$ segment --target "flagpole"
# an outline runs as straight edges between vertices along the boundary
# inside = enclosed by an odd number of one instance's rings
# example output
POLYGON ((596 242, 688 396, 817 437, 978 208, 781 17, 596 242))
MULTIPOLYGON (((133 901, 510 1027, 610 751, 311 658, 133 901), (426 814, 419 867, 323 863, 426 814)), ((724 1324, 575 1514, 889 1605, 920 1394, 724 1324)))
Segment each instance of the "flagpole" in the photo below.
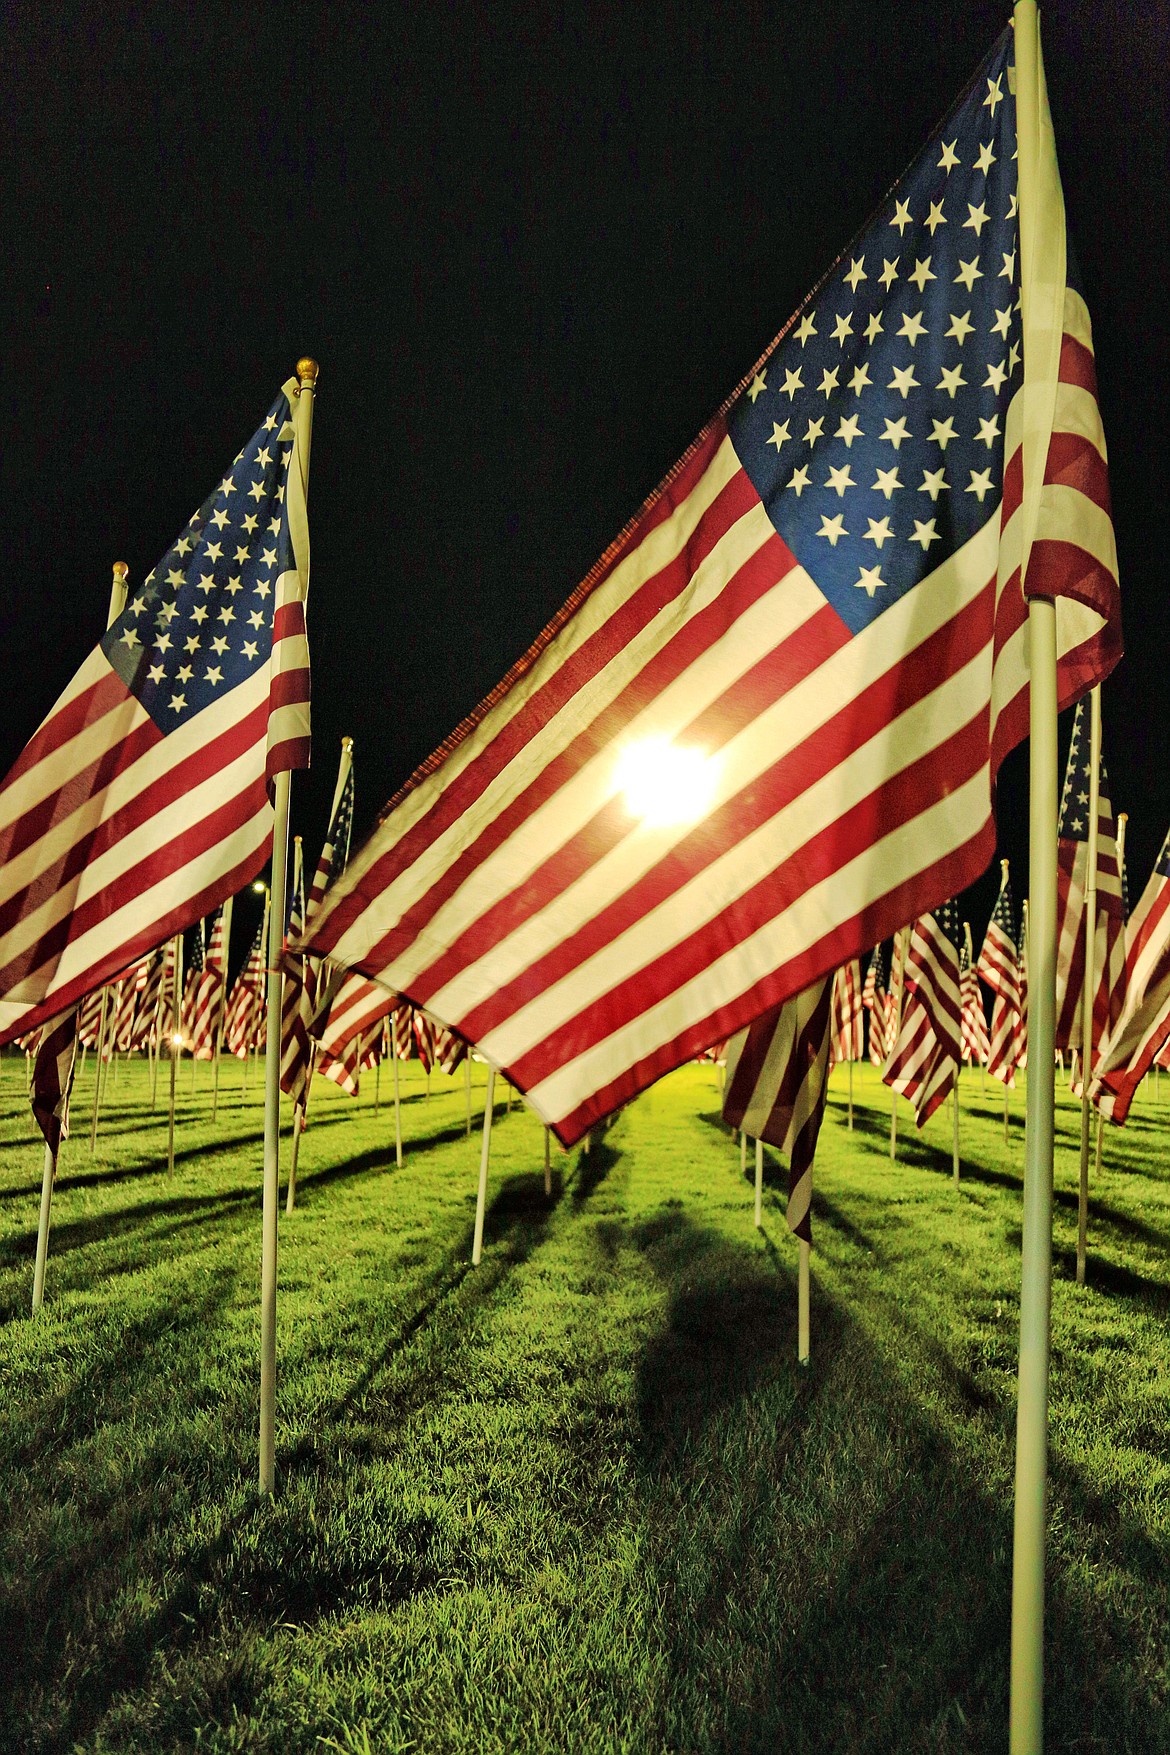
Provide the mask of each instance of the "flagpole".
POLYGON ((466 1127, 466 1137, 470 1138, 472 1111, 472 1077, 471 1050, 469 1045, 465 1060, 466 1127))
MULTIPOLYGON (((1054 1046, 1057 919, 1057 607, 1052 599, 1033 598, 1027 603, 1030 735, 1029 872, 1030 913, 1027 967, 1031 1040, 1027 1072, 1013 1554, 1009 1755, 1043 1755, 1046 1500, 1055 1090, 1054 1046)), ((1045 91, 1035 0, 1018 0, 1014 10, 1017 78, 1021 292, 1025 350, 1021 580, 1026 582, 1052 425, 1061 343, 1064 290, 1063 215, 1045 91), (1057 262, 1040 264, 1041 247, 1055 251, 1057 262)))
POLYGON ((45 1146, 41 1197, 32 1299, 32 1314, 34 1315, 41 1309, 43 1302, 52 1197, 56 1170, 56 1156, 47 1140, 45 1146))
POLYGON ((754 1203, 754 1224, 757 1229, 762 1229, 763 1156, 763 1140, 757 1137, 755 1144, 755 1180, 754 1203))
POLYGON ((853 1113, 853 1062, 850 1058, 847 1063, 848 1071, 848 1131, 853 1131, 854 1124, 853 1113))
POLYGON ((181 932, 174 937, 174 971, 170 1071, 168 1134, 168 1178, 174 1175, 174 1131, 177 1065, 181 1047, 181 1004, 182 982, 183 941, 181 932))
POLYGON ((799 1238, 798 1265, 798 1364, 808 1367, 810 1361, 810 1244, 804 1238, 799 1238))
POLYGON ((90 1153, 91 1157, 95 1154, 100 1102, 102 1059, 104 1050, 108 1005, 108 987, 102 987, 98 1034, 95 1057, 95 1084, 91 1126, 90 1153))
POLYGON ((1097 972, 1095 968, 1099 821, 1099 778, 1101 747, 1101 704, 1099 684, 1092 689, 1090 697, 1090 787, 1084 911, 1084 976, 1081 1000, 1081 1057, 1082 1077, 1076 1282, 1080 1286, 1085 1285, 1086 1267, 1091 1108, 1089 1096, 1093 1065, 1093 1031, 1097 972))
POLYGON ((960 1073, 961 1069, 957 1068, 951 1094, 951 1098, 953 1121, 953 1177, 956 1190, 960 1185, 960 1154, 959 1131, 959 1117, 957 1097, 960 1073))
POLYGON ((218 1101, 220 1066, 224 1028, 226 1021, 230 935, 234 898, 230 897, 223 903, 221 929, 222 935, 223 973, 219 1013, 214 1033, 214 1059, 212 1121, 216 1119, 218 1101))
POLYGON ((486 1203, 486 1194, 494 1100, 495 1068, 489 1064, 488 1070, 477 1199, 473 1242, 472 1265, 477 1267, 481 1262, 486 1203))
POLYGON ((401 1168, 403 1160, 401 1115, 400 1104, 400 1089, 399 1058, 392 1031, 391 1048, 392 1052, 394 1099, 396 1167, 401 1168))
POLYGON ((550 1129, 546 1126, 544 1130, 544 1187, 546 1199, 551 1198, 552 1190, 550 1146, 550 1129))
MULTIPOLYGON (((275 1488, 275 1442, 276 1320, 278 1239, 281 1022, 283 981, 281 967, 287 900, 287 867, 290 771, 286 768, 275 774, 274 815, 267 945, 267 1006, 262 1217, 259 1481, 261 1492, 272 1494, 275 1488)), ((300 388, 292 413, 296 450, 306 494, 318 363, 307 357, 296 362, 300 388)))
MULTIPOLYGON (((893 1041, 890 1045, 889 1053, 899 1039, 902 1019, 905 951, 905 934, 908 929, 903 927, 896 936, 891 978, 895 981, 896 993, 894 1020, 893 1041)), ((890 1161, 896 1161, 897 1136, 897 1092, 891 1086, 890 1161)))
POLYGON ((741 1176, 746 1179, 747 1169, 747 1139, 746 1130, 741 1127, 740 1131, 741 1153, 741 1176))

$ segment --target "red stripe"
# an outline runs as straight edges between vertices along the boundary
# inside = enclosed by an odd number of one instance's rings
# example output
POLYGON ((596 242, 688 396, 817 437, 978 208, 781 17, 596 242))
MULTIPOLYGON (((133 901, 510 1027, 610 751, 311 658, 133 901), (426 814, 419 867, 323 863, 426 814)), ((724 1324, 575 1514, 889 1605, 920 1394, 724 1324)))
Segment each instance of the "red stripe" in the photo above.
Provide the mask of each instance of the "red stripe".
POLYGON ((1112 513, 1107 465, 1096 446, 1077 433, 1053 432, 1051 439, 1045 469, 1044 483, 1063 485, 1080 492, 1108 516, 1112 513))
POLYGON ((39 762, 118 706, 125 697, 126 691, 121 679, 111 669, 64 706, 52 711, 33 735, 9 772, 4 783, 5 791, 17 777, 29 772, 39 762))
POLYGON ((1073 385, 1089 393, 1097 402, 1098 390, 1094 356, 1092 350, 1066 332, 1063 336, 1058 376, 1061 383, 1073 385))

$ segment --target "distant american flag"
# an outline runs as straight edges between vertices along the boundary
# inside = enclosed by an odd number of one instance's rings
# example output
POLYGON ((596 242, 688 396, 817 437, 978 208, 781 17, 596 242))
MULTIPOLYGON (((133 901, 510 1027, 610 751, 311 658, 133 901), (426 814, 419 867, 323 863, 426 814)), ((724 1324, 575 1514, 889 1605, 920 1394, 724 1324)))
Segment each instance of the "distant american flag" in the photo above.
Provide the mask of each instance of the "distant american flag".
POLYGON ((1064 333, 1045 483, 1023 483, 1015 119, 1009 32, 905 178, 527 654, 406 785, 321 911, 309 946, 407 996, 476 1044, 569 1145, 631 1096, 973 881, 993 853, 992 782, 1001 757, 1027 733, 1026 604, 1019 585, 1027 518, 1039 506, 1028 588, 1058 597, 1059 698, 1067 704, 1110 667, 1120 650, 1116 564, 1088 314, 1074 284, 1063 285, 1064 225, 1038 239, 1064 333))
POLYGON ((811 1242, 811 1177, 816 1145, 824 1110, 829 1060, 831 1013, 830 979, 826 977, 758 1020, 728 1045, 723 1117, 733 1128, 770 1143, 789 1157, 788 1227, 799 1237, 811 1242))
MULTIPOLYGON (((1058 934, 1056 986, 1056 1047, 1082 1051, 1082 1008, 1085 965, 1085 908, 1087 883, 1091 753, 1089 703, 1083 700, 1076 709, 1066 768, 1058 831, 1058 934)), ((1120 1016, 1124 990, 1125 944, 1123 895, 1116 825, 1103 754, 1099 766, 1099 793, 1094 961, 1093 1043, 1096 1049, 1120 1016)))
POLYGON ((226 973, 227 949, 224 940, 223 906, 216 913, 206 954, 193 991, 189 1027, 191 1050, 195 1058, 209 1060, 214 1057, 216 1034, 222 1018, 226 973))
POLYGON ((957 904, 952 900, 938 910, 920 918, 908 933, 900 1026, 883 1071, 883 1081, 912 1102, 920 1129, 953 1089, 959 1068, 961 1051, 960 928, 957 904))
MULTIPOLYGON (((313 959, 294 953, 286 953, 281 1048, 280 1088, 305 1110, 314 1066, 313 1037, 326 1019, 318 1019, 318 1009, 324 1002, 320 972, 313 959)), ((306 905, 303 892, 303 877, 299 891, 295 890, 290 908, 288 943, 294 944, 305 925, 312 922, 328 890, 345 869, 350 847, 354 801, 354 771, 350 757, 344 780, 340 784, 306 905)), ((351 1032, 323 1051, 322 1070, 329 1076, 328 1056, 339 1055, 351 1032)), ((342 1082, 345 1088, 351 1075, 348 1070, 342 1082)))
POLYGON ((835 972, 832 987, 831 1063, 861 1060, 864 1056, 864 1009, 862 1001, 862 985, 859 960, 853 959, 835 972))
POLYGON ((65 1014, 49 1023, 42 1029, 34 1066, 30 1099, 33 1113, 55 1160, 69 1129, 69 1103, 76 1062, 78 1007, 72 1007, 65 1014))
POLYGON ((976 974, 992 991, 993 1001, 987 1070, 1009 1087, 1014 1087, 1019 1048, 1020 1002, 1020 972, 1014 925, 1011 890, 1007 864, 1004 860, 1000 888, 976 967, 976 974))
POLYGON ((297 456, 290 400, 299 393, 294 379, 283 387, 263 424, 176 541, 136 590, 38 730, 0 788, 0 1042, 67 1006, 189 925, 258 872, 269 854, 273 821, 266 785, 278 770, 307 765, 308 753, 308 658, 303 611, 308 575, 308 533, 302 460, 297 456))
POLYGON ((1139 1082, 1152 1065, 1166 1066, 1170 1040, 1170 838, 1168 834, 1147 885, 1128 924, 1125 1006, 1103 1048, 1092 1093, 1103 1113, 1116 1124, 1124 1123, 1139 1082))
POLYGON ((985 1066, 988 1058, 990 1045, 982 997, 968 946, 964 944, 961 960, 960 984, 962 999, 962 1018, 961 1049, 964 1062, 985 1066))
POLYGON ((880 1067, 884 1062, 886 1054, 886 992, 884 979, 883 952, 880 945, 873 950, 862 991, 862 1003, 869 1016, 868 1055, 871 1064, 880 1067))

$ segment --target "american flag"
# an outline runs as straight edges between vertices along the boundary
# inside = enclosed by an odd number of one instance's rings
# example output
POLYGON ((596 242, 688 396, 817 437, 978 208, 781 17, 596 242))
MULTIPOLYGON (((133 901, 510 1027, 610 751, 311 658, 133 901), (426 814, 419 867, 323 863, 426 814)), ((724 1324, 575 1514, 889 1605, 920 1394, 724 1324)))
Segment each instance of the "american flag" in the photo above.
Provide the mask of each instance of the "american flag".
POLYGON ((953 1090, 959 1068, 961 1049, 960 928, 957 904, 952 900, 938 910, 919 918, 910 930, 905 959, 902 1014, 899 1029, 882 1074, 884 1082, 913 1102, 919 1129, 953 1090))
POLYGON ((989 1055, 990 1045, 982 997, 971 956, 969 927, 964 927, 967 940, 964 944, 961 957, 960 986, 962 998, 962 1016, 961 1047, 963 1062, 985 1066, 989 1055))
POLYGON ((468 1055, 469 1047, 466 1041, 444 1026, 437 1026, 435 1048, 436 1062, 444 1073, 451 1076, 468 1055))
POLYGON ((204 923, 200 921, 193 936, 190 956, 185 970, 181 1012, 181 1028, 185 1043, 190 1048, 192 1041, 197 989, 203 973, 205 952, 204 923))
POLYGON ((1119 1124, 1124 1122, 1140 1081, 1152 1065, 1167 1065, 1165 1056, 1170 1047, 1170 837, 1168 833, 1149 881, 1128 924, 1124 1010, 1103 1049, 1091 1093, 1105 1117, 1119 1124))
POLYGON ((129 1051, 135 1043, 137 1010, 146 984, 147 962, 127 971, 117 988, 117 1002, 114 1008, 110 1040, 115 1050, 122 1052, 129 1051))
POLYGON ((103 995, 103 989, 97 989, 84 1000, 79 1008, 78 1039, 80 1045, 87 1048, 96 1048, 98 1043, 103 995))
MULTIPOLYGON (((319 972, 312 958, 286 952, 284 1000, 282 1013, 281 1088, 304 1110, 314 1065, 313 1035, 319 1035, 323 1020, 317 1017, 326 996, 320 992, 319 972)), ((343 742, 342 763, 346 774, 336 794, 325 841, 313 878, 306 907, 302 891, 294 897, 290 911, 288 943, 294 943, 303 926, 313 921, 327 892, 347 866, 350 845, 354 802, 354 779, 350 739, 343 742)), ((345 1034, 333 1048, 323 1049, 324 1056, 341 1054, 341 1045, 350 1039, 345 1034)))
POLYGON ((225 1042, 230 1051, 239 1058, 245 1058, 257 1042, 257 1032, 263 1030, 266 993, 266 968, 264 946, 264 920, 258 927, 245 963, 238 974, 229 996, 225 1021, 225 1042))
POLYGON ((886 1034, 885 1030, 886 996, 882 946, 878 945, 873 951, 868 968, 862 993, 862 1003, 869 1016, 868 1055, 871 1064, 880 1067, 884 1062, 886 1054, 886 1034))
POLYGON ((413 1055, 415 1043, 412 1021, 412 1009, 408 1001, 400 1001, 391 1015, 391 1029, 394 1056, 401 1060, 408 1060, 413 1055))
POLYGON ((824 1110, 829 1060, 831 1013, 830 979, 826 977, 757 1020, 729 1044, 723 1114, 730 1126, 775 1146, 789 1157, 788 1227, 798 1236, 811 1243, 811 1180, 814 1155, 824 1110))
POLYGON ((412 1025, 416 1043, 418 1056, 426 1072, 430 1072, 436 1060, 436 1024, 421 1011, 415 1008, 412 1018, 412 1025))
POLYGON ((224 922, 222 906, 216 913, 202 967, 193 991, 188 1029, 192 1053, 196 1059, 210 1060, 214 1057, 216 1034, 222 1015, 226 974, 227 948, 224 942, 224 922))
MULTIPOLYGON (((403 993, 470 1040, 519 1087, 565 1145, 647 1085, 973 881, 993 854, 992 781, 1002 755, 1027 733, 1026 608, 1019 581, 1027 521, 1040 504, 1028 585, 1058 596, 1059 699, 1070 702, 1119 655, 1116 567, 1087 310, 1076 287, 1059 288, 1065 333, 1046 484, 1024 483, 1014 104, 1006 33, 934 141, 528 653, 405 786, 324 906, 307 945, 403 993)), ((1064 234, 1040 239, 1045 263, 1064 262, 1064 234)))
POLYGON ((1014 924, 1010 881, 1006 859, 1002 864, 1001 885, 976 966, 976 974, 992 990, 993 1001, 987 1070, 1009 1087, 1014 1088, 1019 1047, 1020 993, 1020 972, 1014 924))
POLYGON ((864 1009, 862 1001, 862 984, 859 959, 853 959, 835 972, 832 985, 831 1063, 861 1060, 864 1056, 864 1009))
POLYGON ((160 1011, 163 1001, 164 983, 169 987, 172 979, 173 965, 173 940, 168 940, 166 945, 159 946, 148 961, 146 978, 136 1017, 134 1046, 140 1049, 152 1047, 160 1033, 160 1011))
MULTIPOLYGON (((1085 954, 1085 903, 1087 882, 1090 786, 1090 703, 1083 701, 1077 705, 1068 755, 1059 822, 1058 861, 1058 930, 1056 988, 1056 1047, 1082 1050, 1082 1008, 1085 954)), ((1095 1050, 1119 1018, 1124 988, 1125 941, 1122 885, 1115 824, 1103 754, 1099 766, 1099 791, 1093 1019, 1092 1037, 1095 1050)))
POLYGON ((266 786, 277 771, 308 764, 308 658, 304 620, 308 543, 303 460, 297 455, 290 400, 300 392, 292 379, 282 389, 262 426, 107 631, 18 759, 0 790, 0 1042, 55 1014, 192 923, 257 872, 268 856, 274 823, 266 786))
POLYGON ((55 1159, 69 1131, 69 1103, 76 1062, 78 1007, 74 1006, 61 1016, 43 1027, 36 1053, 30 1097, 33 1114, 55 1159))

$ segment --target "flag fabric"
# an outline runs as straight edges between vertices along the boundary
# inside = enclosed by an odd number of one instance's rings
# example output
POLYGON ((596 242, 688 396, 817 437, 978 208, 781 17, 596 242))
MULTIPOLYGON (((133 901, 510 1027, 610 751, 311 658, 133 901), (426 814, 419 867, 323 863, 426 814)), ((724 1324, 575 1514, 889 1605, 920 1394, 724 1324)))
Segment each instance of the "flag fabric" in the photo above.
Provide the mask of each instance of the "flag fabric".
POLYGON ((976 966, 976 974, 989 988, 993 995, 987 1070, 1009 1088, 1014 1088, 1019 1043, 1020 978, 1018 954, 1016 945, 1010 880, 1005 860, 1001 880, 1001 885, 976 966))
POLYGON ((257 1029, 263 1030, 266 989, 266 967, 264 951, 264 920, 258 927, 245 963, 238 974, 229 996, 225 1026, 225 1041, 230 1052, 243 1059, 256 1044, 257 1029))
POLYGON ((977 978, 968 947, 964 944, 961 957, 960 986, 962 1001, 961 1053, 964 1062, 986 1066, 990 1048, 985 1012, 977 978))
POLYGON ((356 1097, 359 1093, 363 1037, 355 1034, 336 1055, 323 1050, 319 1051, 316 1061, 316 1070, 350 1096, 356 1097))
POLYGON ((203 922, 201 920, 193 937, 191 952, 185 969, 181 1010, 181 1029, 186 1045, 191 1046, 198 985, 203 973, 205 947, 203 922))
POLYGON ((308 765, 308 659, 304 615, 309 562, 304 461, 298 454, 290 406, 298 384, 287 381, 265 421, 156 567, 146 576, 30 741, 0 789, 0 1042, 55 1014, 189 925, 259 871, 271 850, 273 819, 267 788, 277 771, 308 765))
POLYGON ((215 916, 206 953, 193 991, 187 1030, 193 1055, 196 1059, 209 1060, 214 1058, 216 1034, 222 1010, 227 960, 223 926, 223 909, 221 905, 215 916))
MULTIPOLYGON (((1063 788, 1058 835, 1058 924, 1056 990, 1056 1048, 1083 1050, 1082 1006, 1085 966, 1085 904, 1087 887, 1090 784, 1090 703, 1079 702, 1074 719, 1063 788)), ((1125 940, 1121 876, 1116 828, 1103 754, 1099 766, 1099 793, 1092 1041, 1095 1052, 1120 1015, 1124 989, 1125 940)))
POLYGON ((135 1019, 134 1048, 150 1049, 158 1039, 160 1031, 160 1010, 162 1003, 164 980, 169 981, 169 974, 173 961, 173 941, 167 941, 167 945, 160 945, 147 961, 145 979, 135 1019))
POLYGON ((761 1018, 729 1044, 723 1116, 732 1127, 775 1146, 789 1157, 788 1227, 799 1237, 811 1243, 811 1182, 814 1154, 825 1105, 831 1029, 831 981, 827 976, 761 1018))
POLYGON ((394 1056, 401 1060, 408 1060, 414 1052, 415 1041, 412 1023, 412 1010, 408 1001, 400 1001, 391 1015, 391 1030, 394 1056))
POLYGON ((834 973, 832 988, 832 1010, 830 1064, 863 1059, 865 1051, 864 1040, 864 1009, 862 1001, 862 984, 859 959, 853 959, 834 973))
POLYGON ((140 967, 127 971, 117 988, 117 1002, 114 1008, 110 1037, 112 1047, 118 1052, 126 1052, 131 1048, 134 1039, 136 1014, 141 992, 139 983, 140 967))
POLYGON ((78 1041, 81 1046, 88 1048, 96 1048, 98 1044, 102 1008, 103 990, 99 988, 85 998, 79 1007, 78 1030, 78 1041))
POLYGON ((55 1161, 69 1130, 69 1103, 76 1062, 78 1007, 74 1006, 59 1018, 43 1026, 35 1060, 30 1096, 32 1111, 55 1161))
POLYGON ((415 1037, 417 1052, 425 1070, 429 1075, 436 1057, 436 1026, 424 1013, 416 1008, 412 1015, 412 1026, 415 1037))
POLYGON ((960 926, 957 904, 952 900, 938 910, 919 918, 910 930, 905 956, 902 1014, 899 1029, 882 1074, 882 1080, 913 1103, 919 1129, 953 1090, 960 1066, 961 1046, 960 926))
POLYGON ((468 1044, 454 1032, 443 1026, 437 1026, 435 1047, 436 1063, 446 1075, 451 1076, 468 1055, 468 1044))
POLYGON ((862 1005, 869 1014, 868 1057, 871 1064, 880 1068, 886 1058, 886 995, 882 945, 873 949, 862 993, 862 1005))
POLYGON ((378 1022, 393 1012, 399 1003, 398 996, 363 977, 344 974, 311 1021, 313 1039, 325 1053, 337 1056, 352 1039, 365 1037, 378 1022))
MULTIPOLYGON (((319 1035, 323 997, 318 971, 312 959, 286 950, 284 961, 285 985, 282 1015, 281 1089, 305 1110, 313 1068, 313 1037, 319 1035)), ((306 904, 302 893, 291 903, 287 943, 294 944, 303 926, 313 920, 331 886, 345 869, 349 854, 354 802, 354 772, 352 762, 330 820, 306 904)), ((335 1047, 323 1049, 326 1056, 335 1057, 350 1036, 344 1035, 335 1047)), ((336 994, 336 982, 332 982, 329 990, 336 994)))
POLYGON ((565 1145, 667 1071, 731 1034, 976 878, 993 852, 992 784, 1001 756, 1027 733, 1026 607, 1019 576, 1030 532, 1029 589, 1058 598, 1059 699, 1067 704, 1114 664, 1120 648, 1116 565, 1088 315, 1065 264, 1065 232, 1039 238, 1046 272, 1058 285, 1064 331, 1045 479, 1023 477, 1022 332, 1018 293, 1015 107, 1007 32, 943 127, 861 234, 526 655, 409 781, 323 907, 305 944, 403 994, 467 1038, 520 1089, 565 1145))
POLYGON ((1168 833, 1149 881, 1128 924, 1124 1009, 1102 1050, 1091 1093, 1105 1117, 1119 1125, 1125 1122, 1137 1087, 1150 1067, 1170 1065, 1170 837, 1168 833))
POLYGON ((1028 987, 1027 964, 1028 904, 1026 899, 1022 908, 1022 919, 1017 958, 1019 989, 1019 1000, 1016 1023, 1015 1061, 1017 1070, 1026 1071, 1028 1059, 1028 987))

